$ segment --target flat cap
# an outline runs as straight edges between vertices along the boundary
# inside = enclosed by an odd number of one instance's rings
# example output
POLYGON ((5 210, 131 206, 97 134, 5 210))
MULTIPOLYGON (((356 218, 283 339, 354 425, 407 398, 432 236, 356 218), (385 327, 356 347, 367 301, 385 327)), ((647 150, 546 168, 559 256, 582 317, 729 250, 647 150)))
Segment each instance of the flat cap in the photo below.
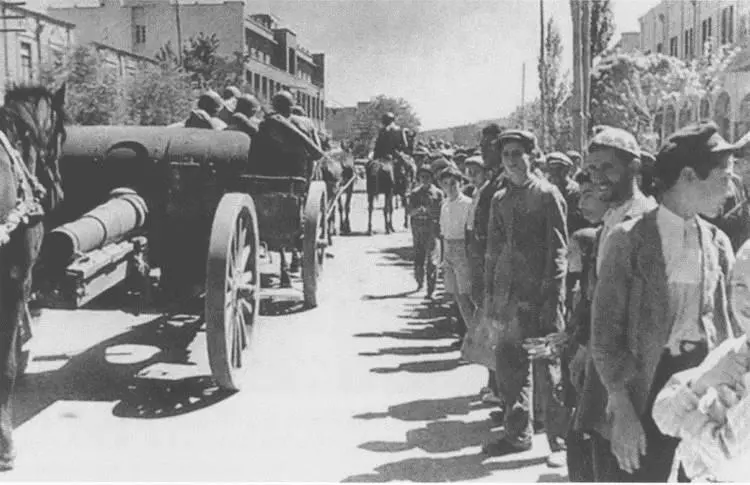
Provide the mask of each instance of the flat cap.
POLYGON ((605 147, 617 149, 623 151, 636 157, 640 156, 641 151, 635 137, 630 133, 622 129, 603 125, 594 128, 594 135, 589 143, 589 151, 598 147, 605 147))
POLYGON ((485 169, 486 165, 482 157, 474 155, 475 156, 468 157, 464 162, 464 166, 471 165, 475 165, 485 169))
POLYGON ((580 160, 582 159, 582 156, 578 151, 574 150, 569 150, 564 153, 572 160, 576 158, 580 160))
POLYGON ((464 175, 456 167, 450 166, 439 172, 438 177, 441 180, 447 177, 451 177, 455 178, 460 181, 464 180, 464 175))
POLYGON ((431 166, 434 174, 439 174, 443 170, 449 167, 456 168, 457 170, 457 166, 453 162, 441 157, 431 162, 431 166))
POLYGON ((235 86, 227 86, 224 90, 222 94, 222 96, 225 100, 228 99, 241 96, 242 92, 235 86))
POLYGON ((547 165, 561 165, 573 168, 574 164, 570 158, 565 154, 561 152, 552 152, 546 155, 546 161, 547 165))
POLYGON ((531 153, 537 149, 537 141, 536 137, 532 132, 525 130, 506 130, 500 134, 497 140, 498 147, 502 147, 503 143, 510 141, 517 141, 522 143, 526 148, 527 152, 531 153))
POLYGON ((434 173, 433 169, 431 165, 427 163, 425 163, 420 165, 417 169, 417 175, 423 172, 427 173, 432 176, 434 173))
POLYGON ((711 154, 735 152, 737 145, 728 143, 720 134, 715 121, 693 124, 682 128, 670 136, 660 149, 656 159, 656 170, 668 170, 672 168, 681 168, 687 166, 696 166, 701 164, 709 158, 711 154))

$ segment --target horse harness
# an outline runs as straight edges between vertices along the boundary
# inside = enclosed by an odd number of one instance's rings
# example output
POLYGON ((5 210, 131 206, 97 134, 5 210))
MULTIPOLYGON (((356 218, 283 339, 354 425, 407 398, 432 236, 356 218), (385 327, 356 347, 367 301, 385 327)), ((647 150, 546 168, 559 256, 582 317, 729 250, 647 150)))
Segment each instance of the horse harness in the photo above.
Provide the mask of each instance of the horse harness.
POLYGON ((40 201, 46 194, 46 190, 24 163, 20 154, 12 145, 5 134, 0 130, 0 146, 5 150, 9 157, 11 168, 17 182, 17 193, 18 201, 16 205, 9 213, 4 221, 0 221, 0 247, 8 243, 13 232, 21 225, 27 225, 31 222, 38 220, 45 213, 40 201))

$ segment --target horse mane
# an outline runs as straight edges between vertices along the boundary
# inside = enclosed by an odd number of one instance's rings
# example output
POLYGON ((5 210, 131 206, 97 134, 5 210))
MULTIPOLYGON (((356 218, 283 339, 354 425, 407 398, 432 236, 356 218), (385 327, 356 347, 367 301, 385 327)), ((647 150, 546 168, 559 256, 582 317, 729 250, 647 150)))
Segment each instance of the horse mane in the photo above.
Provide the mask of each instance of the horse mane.
MULTIPOLYGON (((54 93, 44 86, 36 84, 14 84, 7 89, 4 98, 4 105, 13 102, 24 102, 33 99, 46 99, 51 102, 54 96, 54 93)), ((61 116, 63 124, 67 123, 69 120, 66 113, 63 108, 59 114, 61 116)))

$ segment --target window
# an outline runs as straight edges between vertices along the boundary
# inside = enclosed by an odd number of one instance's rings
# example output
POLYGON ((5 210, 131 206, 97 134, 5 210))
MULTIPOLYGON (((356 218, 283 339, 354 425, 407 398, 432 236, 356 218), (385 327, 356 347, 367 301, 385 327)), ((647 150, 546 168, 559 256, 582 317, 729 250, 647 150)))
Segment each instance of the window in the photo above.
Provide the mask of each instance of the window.
POLYGON ((146 26, 144 25, 136 25, 135 28, 135 44, 145 44, 146 42, 146 26))
POLYGON ((709 18, 702 21, 702 29, 701 36, 702 47, 711 39, 712 35, 712 18, 709 18))
POLYGON ((268 98, 268 80, 266 77, 262 77, 262 93, 263 97, 268 98))
POLYGON ((675 35, 674 37, 670 38, 669 53, 670 57, 671 56, 677 57, 679 53, 678 52, 678 39, 675 35))
POLYGON ((31 44, 26 42, 21 42, 20 46, 21 68, 21 77, 23 81, 28 82, 33 81, 33 68, 32 61, 31 44))
POLYGON ((261 89, 261 85, 260 76, 258 73, 255 73, 254 76, 254 86, 253 86, 256 93, 259 93, 261 89))
POLYGON ((689 59, 694 57, 694 28, 686 29, 683 36, 683 42, 684 46, 683 49, 683 53, 684 57, 689 59))
POLYGON ((663 45, 662 43, 658 43, 656 47, 656 52, 658 53, 662 53, 663 51, 663 45))
POLYGON ((733 43, 733 39, 734 29, 733 30, 734 22, 734 6, 730 6, 723 9, 721 19, 721 44, 733 43))

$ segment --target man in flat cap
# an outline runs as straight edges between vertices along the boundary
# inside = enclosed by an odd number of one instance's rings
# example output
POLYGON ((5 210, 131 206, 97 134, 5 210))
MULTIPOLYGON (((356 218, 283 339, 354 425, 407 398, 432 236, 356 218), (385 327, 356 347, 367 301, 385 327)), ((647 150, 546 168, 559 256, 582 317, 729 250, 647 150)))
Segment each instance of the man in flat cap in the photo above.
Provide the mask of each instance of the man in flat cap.
POLYGON ((406 152, 408 144, 405 134, 401 127, 395 123, 395 115, 389 111, 381 117, 382 127, 376 140, 373 155, 373 159, 378 159, 397 158, 397 151, 406 152))
POLYGON ((428 164, 422 164, 417 170, 418 186, 411 191, 408 196, 408 211, 411 223, 414 251, 414 276, 418 286, 418 291, 424 287, 425 277, 427 281, 426 298, 431 299, 435 288, 440 253, 439 238, 440 232, 439 225, 440 209, 444 197, 442 191, 433 184, 433 168, 428 164))
POLYGON ((555 390, 552 374, 559 364, 552 361, 537 361, 532 366, 524 345, 528 339, 544 338, 548 335, 562 331, 564 327, 563 316, 565 293, 567 238, 565 201, 556 187, 531 173, 532 155, 536 149, 536 138, 532 133, 520 130, 507 130, 498 139, 505 175, 503 187, 493 195, 490 210, 485 272, 485 313, 497 326, 499 335, 496 350, 496 372, 498 389, 506 407, 504 418, 505 437, 485 447, 485 452, 494 456, 530 450, 533 433, 531 399, 532 387, 531 376, 532 368, 539 389, 543 389, 536 397, 543 402, 545 429, 555 458, 561 454, 560 440, 565 436, 567 424, 566 411, 555 390))
POLYGON ((730 190, 733 165, 731 155, 734 148, 721 137, 714 122, 686 127, 671 135, 657 155, 655 170, 661 186, 659 207, 610 229, 606 249, 599 264, 597 285, 592 303, 590 352, 596 373, 605 391, 583 395, 593 431, 595 481, 666 482, 670 475, 678 439, 664 435, 656 425, 651 413, 655 397, 674 373, 699 365, 709 350, 735 334, 727 310, 727 277, 733 261, 731 245, 726 235, 697 215, 715 214, 730 190))
POLYGON ((576 172, 581 168, 583 157, 578 151, 574 150, 569 150, 565 152, 565 153, 572 162, 574 166, 572 176, 575 176, 575 172, 576 172))
POLYGON ((724 203, 716 216, 712 217, 706 217, 708 221, 714 224, 720 229, 727 234, 736 253, 744 242, 750 238, 750 207, 748 193, 750 186, 750 132, 736 142, 735 176, 733 177, 731 194, 724 203))
POLYGON ((561 152, 552 152, 546 155, 546 167, 547 177, 550 182, 558 188, 566 202, 568 210, 567 225, 569 234, 573 233, 579 229, 588 226, 587 222, 582 216, 578 207, 578 202, 580 198, 580 188, 577 183, 573 180, 572 176, 575 166, 570 158, 565 154, 561 152))

